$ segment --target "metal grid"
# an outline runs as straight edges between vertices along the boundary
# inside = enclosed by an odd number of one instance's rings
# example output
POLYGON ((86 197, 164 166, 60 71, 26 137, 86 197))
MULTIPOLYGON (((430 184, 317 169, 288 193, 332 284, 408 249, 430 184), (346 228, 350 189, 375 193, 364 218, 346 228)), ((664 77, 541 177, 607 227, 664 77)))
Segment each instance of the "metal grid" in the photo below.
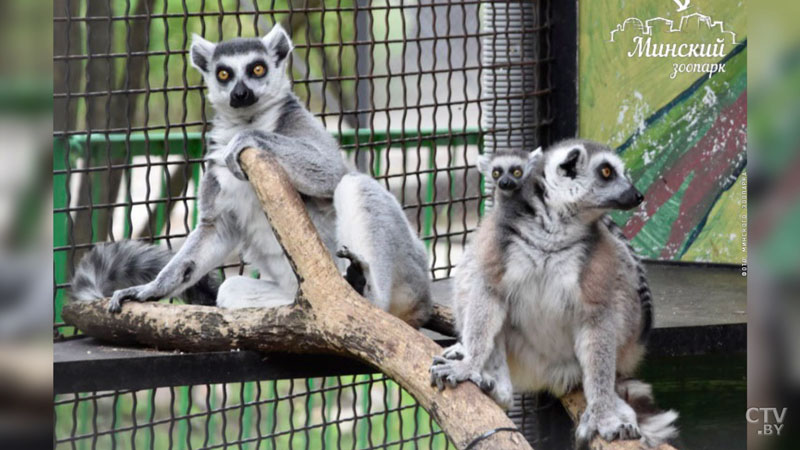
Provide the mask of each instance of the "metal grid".
POLYGON ((118 391, 66 394, 56 396, 55 448, 129 448, 222 449, 232 447, 248 449, 267 448, 271 449, 300 448, 383 449, 404 447, 442 449, 454 448, 442 431, 408 393, 385 376, 365 375, 171 387, 133 391, 118 391))
MULTIPOLYGON (((295 91, 340 141, 344 154, 358 168, 375 176, 397 197, 428 248, 433 279, 448 278, 484 208, 485 186, 474 165, 480 152, 510 148, 531 148, 551 140, 551 1, 405 0, 54 0, 54 328, 57 341, 76 332, 61 322, 60 313, 74 266, 97 241, 138 239, 178 248, 195 224, 198 181, 202 173, 205 137, 211 113, 205 101, 201 76, 190 67, 187 50, 193 32, 212 40, 262 35, 278 21, 288 30, 296 46, 289 63, 295 91)), ((220 448, 229 445, 281 448, 285 445, 312 448, 314 439, 326 439, 329 428, 347 443, 341 448, 391 448, 445 441, 422 409, 397 399, 408 397, 390 381, 376 375, 366 380, 352 377, 272 381, 59 395, 56 399, 56 438, 60 447, 76 447, 220 448), (283 416, 287 429, 261 427, 269 412, 283 416), (318 400, 349 417, 318 414, 318 400), (399 434, 385 427, 392 416, 402 423, 399 434), (351 437, 345 437, 345 427, 352 427, 351 437)), ((220 268, 223 274, 252 272, 242 261, 233 258, 220 268)))

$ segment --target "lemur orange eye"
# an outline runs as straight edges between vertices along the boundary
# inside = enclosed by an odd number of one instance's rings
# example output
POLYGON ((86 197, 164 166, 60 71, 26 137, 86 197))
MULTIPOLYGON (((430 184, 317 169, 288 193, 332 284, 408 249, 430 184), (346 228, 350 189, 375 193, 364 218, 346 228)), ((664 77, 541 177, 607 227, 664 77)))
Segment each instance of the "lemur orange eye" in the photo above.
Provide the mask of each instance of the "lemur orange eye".
POLYGON ((513 176, 517 178, 519 178, 523 175, 523 171, 520 169, 518 168, 513 171, 513 176))
POLYGON ((492 178, 495 179, 499 178, 501 174, 499 170, 496 169, 492 171, 492 178))
POLYGON ((257 77, 261 77, 265 75, 266 73, 266 67, 261 64, 257 64, 252 70, 252 74, 257 77))
POLYGON ((608 167, 603 167, 601 170, 601 174, 604 178, 608 178, 611 176, 612 172, 612 170, 608 167))
POLYGON ((217 73, 217 78, 221 81, 227 81, 230 77, 230 73, 226 70, 224 69, 220 69, 217 73))

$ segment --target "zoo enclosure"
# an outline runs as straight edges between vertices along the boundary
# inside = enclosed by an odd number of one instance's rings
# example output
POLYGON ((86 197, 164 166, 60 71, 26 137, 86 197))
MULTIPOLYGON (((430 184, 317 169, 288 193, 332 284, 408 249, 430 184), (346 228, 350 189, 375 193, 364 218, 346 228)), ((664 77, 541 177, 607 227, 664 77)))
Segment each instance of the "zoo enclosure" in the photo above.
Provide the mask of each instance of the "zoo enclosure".
MULTIPOLYGON (((189 65, 187 51, 192 32, 212 40, 261 35, 280 22, 293 38, 295 49, 289 62, 295 92, 340 142, 352 164, 376 177, 395 194, 429 250, 432 278, 447 279, 481 213, 486 192, 474 165, 479 152, 511 148, 530 148, 576 133, 576 10, 573 2, 439 0, 387 2, 356 0, 207 1, 203 0, 56 0, 54 14, 54 329, 56 341, 71 339, 77 332, 61 323, 60 312, 76 262, 98 241, 137 239, 177 248, 195 224, 198 180, 202 172, 207 128, 211 112, 205 102, 201 77, 189 65)), ((240 380, 222 379, 211 369, 205 382, 158 384, 156 375, 147 386, 96 381, 77 389, 58 389, 56 443, 66 445, 183 446, 211 448, 239 443, 279 446, 315 442, 376 448, 435 439, 442 433, 394 382, 355 366, 327 378, 320 374, 283 371, 240 380), (272 426, 262 430, 262 417, 271 417, 272 426)), ((233 259, 220 268, 223 274, 253 272, 243 261, 233 259)))

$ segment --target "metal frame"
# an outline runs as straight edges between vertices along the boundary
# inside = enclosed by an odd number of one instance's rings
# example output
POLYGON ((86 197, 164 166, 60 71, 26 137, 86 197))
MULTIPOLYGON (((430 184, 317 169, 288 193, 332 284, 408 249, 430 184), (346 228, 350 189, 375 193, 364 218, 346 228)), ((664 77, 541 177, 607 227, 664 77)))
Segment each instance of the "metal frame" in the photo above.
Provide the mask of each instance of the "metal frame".
MULTIPOLYGON (((479 30, 479 5, 489 3, 503 10, 528 3, 515 0, 435 0, 378 4, 357 0, 331 2, 278 0, 267 6, 257 1, 56 0, 54 14, 55 51, 54 130, 54 299, 56 422, 56 444, 67 446, 181 446, 196 440, 197 424, 205 429, 204 449, 239 443, 277 445, 288 436, 307 443, 310 435, 327 426, 353 426, 353 448, 383 448, 392 443, 374 433, 373 420, 400 420, 399 444, 447 446, 443 436, 417 404, 371 400, 376 385, 401 396, 399 389, 364 365, 334 357, 274 355, 234 352, 188 355, 129 349, 112 350, 92 340, 68 338, 77 331, 62 325, 60 315, 71 271, 81 254, 98 241, 135 237, 169 245, 185 236, 197 221, 192 208, 203 163, 207 117, 202 84, 187 62, 190 30, 213 40, 263 32, 280 20, 296 40, 290 65, 297 93, 340 141, 348 157, 396 194, 432 254, 431 273, 434 279, 447 279, 468 236, 477 223, 485 197, 474 159, 493 135, 536 135, 536 143, 547 143, 551 118, 538 112, 561 110, 551 102, 550 80, 536 75, 552 64, 548 37, 553 31, 547 18, 552 0, 539 1, 537 21, 519 31, 522 42, 534 42, 540 53, 510 61, 489 61, 479 57, 482 43, 500 40, 505 29, 479 30), (258 418, 262 408, 312 408, 317 394, 343 408, 340 397, 353 389, 353 421, 322 415, 322 425, 289 417, 288 430, 262 429, 249 437, 241 431, 258 418), (483 91, 479 78, 518 70, 533 73, 519 92, 483 91), (513 123, 482 121, 480 115, 502 103, 522 103, 538 113, 513 123), (223 392, 222 403, 209 397, 197 402, 194 393, 223 392), (132 212, 146 210, 144 229, 132 222, 132 212), (224 393, 239 386, 241 393, 233 406, 224 393), (238 436, 226 436, 226 416, 240 410, 227 424, 238 436), (208 438, 213 425, 223 442, 208 438), (182 218, 172 220, 179 207, 187 210, 182 218), (348 380, 354 373, 360 381, 357 388, 348 380), (412 414, 413 429, 404 431, 409 419, 412 414), (311 390, 308 383, 323 384, 311 390), (147 194, 134 192, 139 185, 147 194)), ((239 261, 231 261, 220 270, 241 273, 251 270, 239 261)))

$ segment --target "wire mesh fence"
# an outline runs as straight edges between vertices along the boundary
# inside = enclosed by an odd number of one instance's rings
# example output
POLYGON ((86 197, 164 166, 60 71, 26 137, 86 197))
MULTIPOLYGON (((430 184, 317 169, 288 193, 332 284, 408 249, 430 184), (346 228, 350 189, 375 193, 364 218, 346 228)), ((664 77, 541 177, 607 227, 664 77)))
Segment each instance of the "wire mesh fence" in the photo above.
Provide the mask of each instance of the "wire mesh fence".
POLYGON ((170 387, 142 390, 98 392, 60 395, 56 397, 56 448, 131 448, 222 449, 232 447, 250 449, 316 448, 373 449, 410 447, 444 449, 453 448, 442 431, 408 393, 387 377, 376 375, 364 375, 170 387))
MULTIPOLYGON (((197 222, 196 200, 210 117, 200 74, 193 70, 187 56, 193 32, 213 41, 239 36, 262 36, 277 22, 290 33, 295 47, 288 65, 296 93, 339 141, 344 155, 356 167, 375 176, 396 196, 427 247, 433 279, 448 278, 484 208, 485 186, 474 165, 480 153, 508 148, 531 148, 551 140, 552 96, 551 1, 403 0, 54 0, 54 329, 57 340, 77 332, 61 323, 60 308, 68 297, 69 279, 80 257, 97 242, 136 239, 178 248, 197 222)), ((368 446, 360 439, 361 425, 375 422, 348 409, 350 435, 319 406, 310 404, 349 392, 351 381, 320 379, 166 388, 144 391, 59 396, 56 405, 58 443, 75 448, 76 444, 105 447, 104 441, 120 446, 162 448, 162 443, 208 449, 239 442, 275 448, 319 438, 326 442, 329 427, 352 448, 382 448, 407 438, 438 440, 434 426, 425 425, 407 436, 404 427, 425 415, 402 402, 403 394, 391 381, 372 377, 367 385, 384 387, 347 398, 357 403, 369 397, 375 400, 359 410, 366 415, 377 405, 376 419, 404 422, 395 435, 366 433, 368 446), (286 418, 290 430, 258 428, 270 411, 286 418), (216 417, 222 425, 209 435, 207 420, 216 417), (238 406, 209 402, 209 395, 226 398, 238 406), (398 399, 392 408, 378 396, 390 393, 398 399), (285 404, 298 411, 284 415, 285 404), (247 397, 236 389, 257 391, 247 397)), ((220 268, 223 274, 253 273, 235 254, 220 268)))

